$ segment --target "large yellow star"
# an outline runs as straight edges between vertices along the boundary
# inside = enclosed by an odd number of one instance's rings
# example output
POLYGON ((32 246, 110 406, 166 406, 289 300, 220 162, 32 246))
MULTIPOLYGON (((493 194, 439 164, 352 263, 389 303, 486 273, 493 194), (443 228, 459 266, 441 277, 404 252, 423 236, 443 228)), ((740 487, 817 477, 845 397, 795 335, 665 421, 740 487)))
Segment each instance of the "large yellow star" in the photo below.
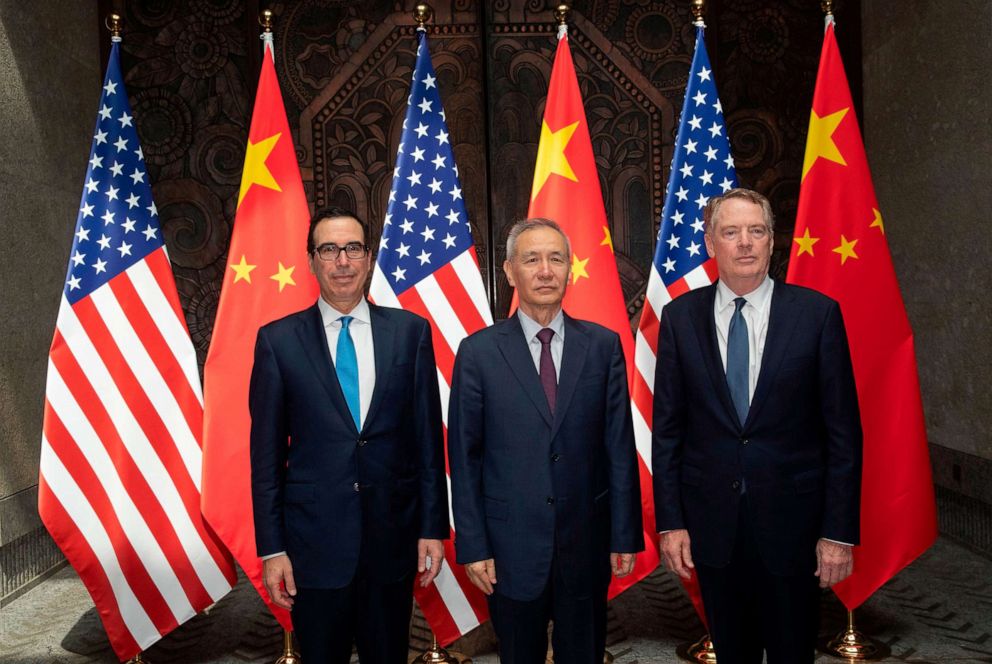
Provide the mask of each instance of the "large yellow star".
POLYGON ((802 174, 803 181, 817 159, 823 158, 845 166, 846 162, 833 140, 832 135, 850 108, 845 108, 821 118, 813 110, 811 113, 802 174))
POLYGON ((586 269, 586 266, 590 259, 581 260, 573 253, 571 270, 572 282, 574 284, 582 277, 589 278, 589 275, 586 269))
POLYGON ((567 146, 580 122, 575 122, 552 133, 546 122, 543 121, 536 163, 532 192, 532 200, 537 196, 552 173, 559 175, 573 181, 578 181, 564 153, 567 146))
POLYGON ((279 290, 281 293, 286 285, 297 285, 291 276, 296 266, 284 267, 282 263, 278 261, 278 272, 275 274, 270 276, 270 279, 277 281, 279 284, 279 290))
POLYGON ((807 252, 810 256, 814 256, 813 246, 820 238, 811 237, 808 228, 806 228, 803 236, 794 238, 794 241, 799 245, 799 249, 797 253, 797 257, 807 252))
POLYGON ((600 243, 600 246, 608 245, 612 253, 614 251, 611 233, 608 226, 603 226, 604 238, 600 243))
POLYGON ((874 208, 873 209, 874 218, 873 221, 870 225, 870 227, 878 227, 882 234, 885 234, 883 221, 879 210, 874 208))
POLYGON ((235 264, 230 264, 229 267, 234 270, 236 275, 233 283, 243 280, 251 284, 251 278, 250 273, 258 266, 247 263, 245 255, 243 254, 239 263, 235 264))
POLYGON ((859 257, 855 251, 855 246, 859 239, 848 241, 842 233, 841 238, 841 245, 831 250, 834 252, 840 254, 842 265, 845 264, 847 259, 850 258, 858 259, 859 257))
POLYGON ((245 161, 238 201, 239 207, 250 187, 255 184, 281 192, 281 188, 269 170, 265 163, 282 134, 278 133, 257 143, 252 143, 249 138, 246 150, 245 161))

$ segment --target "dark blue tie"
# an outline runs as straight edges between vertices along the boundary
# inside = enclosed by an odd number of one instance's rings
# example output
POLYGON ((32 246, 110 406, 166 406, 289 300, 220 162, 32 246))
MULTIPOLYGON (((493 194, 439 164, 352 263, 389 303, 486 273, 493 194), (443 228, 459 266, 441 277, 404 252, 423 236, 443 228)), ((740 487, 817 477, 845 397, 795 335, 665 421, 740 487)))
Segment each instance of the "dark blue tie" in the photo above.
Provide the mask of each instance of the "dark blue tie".
POLYGON ((360 415, 359 381, 356 350, 349 329, 349 324, 354 318, 350 316, 344 316, 339 319, 341 327, 337 342, 335 367, 338 379, 350 412, 354 420, 356 429, 361 430, 360 415))
POLYGON ((741 311, 746 302, 743 297, 739 297, 734 300, 736 307, 730 322, 727 345, 727 369, 726 376, 732 398, 741 426, 746 422, 749 406, 749 350, 747 325, 742 315, 741 311))

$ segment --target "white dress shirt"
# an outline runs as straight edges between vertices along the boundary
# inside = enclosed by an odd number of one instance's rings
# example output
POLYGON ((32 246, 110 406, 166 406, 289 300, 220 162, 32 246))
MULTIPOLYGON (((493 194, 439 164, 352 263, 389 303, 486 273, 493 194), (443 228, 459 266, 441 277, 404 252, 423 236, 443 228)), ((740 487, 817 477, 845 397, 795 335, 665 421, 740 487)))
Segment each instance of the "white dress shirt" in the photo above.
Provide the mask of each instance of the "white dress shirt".
MULTIPOLYGON (((517 314, 538 374, 540 373, 540 359, 542 344, 537 335, 543 327, 518 308, 517 314)), ((561 365, 563 350, 563 343, 565 330, 563 313, 560 309, 556 315, 546 327, 555 331, 550 343, 551 354, 556 373, 556 381, 560 376, 561 365)))
POLYGON ((338 339, 342 326, 339 318, 347 315, 353 318, 349 326, 350 335, 355 347, 359 380, 360 422, 364 426, 375 385, 375 362, 369 305, 363 297, 352 311, 346 314, 337 310, 320 297, 318 301, 318 306, 323 323, 326 339, 332 360, 336 364, 336 355, 338 339))
POLYGON ((727 365, 727 351, 729 328, 736 306, 734 300, 738 297, 744 297, 746 303, 740 311, 747 326, 748 342, 748 370, 749 404, 753 397, 760 370, 768 326, 772 293, 774 286, 773 280, 767 275, 760 285, 752 291, 742 296, 736 294, 720 280, 717 284, 717 290, 714 303, 714 311, 718 343, 724 370, 726 373, 727 365))

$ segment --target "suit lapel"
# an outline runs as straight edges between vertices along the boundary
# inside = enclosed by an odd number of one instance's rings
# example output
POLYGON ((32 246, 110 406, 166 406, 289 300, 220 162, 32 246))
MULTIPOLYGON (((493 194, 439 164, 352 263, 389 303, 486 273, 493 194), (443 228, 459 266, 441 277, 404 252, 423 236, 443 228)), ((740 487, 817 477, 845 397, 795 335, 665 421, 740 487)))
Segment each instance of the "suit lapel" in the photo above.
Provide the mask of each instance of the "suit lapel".
POLYGON ((588 338, 584 330, 572 319, 568 315, 564 316, 565 330, 562 363, 559 373, 558 387, 554 423, 550 437, 554 438, 575 392, 576 385, 583 372, 589 344, 588 338))
POLYGON ((707 288, 708 292, 705 297, 699 298, 693 303, 698 309, 690 318, 694 324, 706 368, 709 374, 716 393, 733 422, 738 422, 738 416, 727 384, 726 375, 720 353, 715 321, 714 307, 717 287, 715 283, 707 288))
POLYGON ((514 314, 500 325, 500 333, 498 344, 501 353, 526 394, 541 414, 549 427, 553 425, 551 413, 536 369, 517 315, 514 314))
POLYGON ((375 370, 375 384, 368 412, 365 419, 366 428, 369 421, 371 421, 381 404, 390 375, 390 370, 394 363, 393 351, 395 336, 395 325, 380 307, 369 303, 369 307, 373 342, 375 370))
POLYGON ((301 345, 309 359, 315 372, 328 393, 332 404, 339 412, 344 420, 354 427, 354 422, 337 378, 328 346, 322 318, 318 307, 315 305, 306 311, 302 324, 297 331, 301 341, 301 345))
POLYGON ((801 314, 796 305, 793 293, 776 281, 770 303, 769 321, 758 379, 748 415, 747 422, 752 422, 767 399, 768 393, 785 355, 785 351, 792 336, 801 314))

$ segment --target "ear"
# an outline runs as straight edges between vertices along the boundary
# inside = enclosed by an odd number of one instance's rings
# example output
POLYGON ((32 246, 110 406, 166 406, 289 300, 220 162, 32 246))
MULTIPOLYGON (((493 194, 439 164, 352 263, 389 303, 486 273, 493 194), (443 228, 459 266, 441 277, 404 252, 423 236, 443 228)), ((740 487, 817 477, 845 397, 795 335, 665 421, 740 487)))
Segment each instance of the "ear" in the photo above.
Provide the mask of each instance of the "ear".
POLYGON ((309 271, 312 275, 316 276, 317 274, 315 265, 317 260, 320 260, 315 253, 309 255, 308 260, 308 265, 309 271))
POLYGON ((509 259, 504 261, 503 266, 504 273, 510 286, 516 289, 516 285, 513 276, 509 259))
POLYGON ((712 259, 715 255, 715 250, 711 233, 706 231, 704 234, 704 240, 706 247, 708 255, 712 259))

